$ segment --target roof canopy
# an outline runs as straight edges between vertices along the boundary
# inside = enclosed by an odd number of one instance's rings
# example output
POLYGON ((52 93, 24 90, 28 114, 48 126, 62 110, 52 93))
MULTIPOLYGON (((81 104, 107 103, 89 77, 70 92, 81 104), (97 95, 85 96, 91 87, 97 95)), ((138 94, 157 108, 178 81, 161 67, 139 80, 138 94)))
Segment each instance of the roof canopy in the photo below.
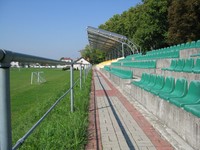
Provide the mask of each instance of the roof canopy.
MULTIPOLYGON (((125 36, 112 32, 111 32, 104 30, 96 28, 89 26, 88 25, 87 30, 89 43, 92 48, 97 49, 103 50, 107 52, 112 52, 114 49, 114 51, 119 50, 119 48, 123 51, 123 46, 125 45, 129 47, 133 54, 134 52, 134 50, 138 48, 125 36)), ((124 51, 123 53, 122 51, 122 56, 124 56, 124 51)))

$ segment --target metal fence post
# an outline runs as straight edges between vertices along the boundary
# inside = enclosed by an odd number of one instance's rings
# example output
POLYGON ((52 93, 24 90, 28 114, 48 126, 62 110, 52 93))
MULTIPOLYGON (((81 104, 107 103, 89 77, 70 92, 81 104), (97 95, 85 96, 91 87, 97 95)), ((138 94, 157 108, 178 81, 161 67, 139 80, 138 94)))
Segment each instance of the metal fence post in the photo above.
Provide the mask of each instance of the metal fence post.
POLYGON ((86 80, 86 65, 84 65, 84 84, 86 80))
POLYGON ((73 66, 73 64, 71 64, 70 69, 70 81, 71 95, 71 112, 75 111, 74 110, 74 91, 73 87, 74 81, 73 66))
POLYGON ((11 150, 12 148, 12 141, 11 124, 11 117, 10 100, 10 72, 9 67, 2 67, 0 62, 0 122, 1 120, 0 129, 0 149, 3 150, 11 150))
POLYGON ((85 76, 87 80, 87 63, 85 66, 85 76))
POLYGON ((88 77, 89 69, 89 64, 87 64, 87 75, 88 77))
POLYGON ((80 64, 80 89, 82 89, 82 64, 80 64))

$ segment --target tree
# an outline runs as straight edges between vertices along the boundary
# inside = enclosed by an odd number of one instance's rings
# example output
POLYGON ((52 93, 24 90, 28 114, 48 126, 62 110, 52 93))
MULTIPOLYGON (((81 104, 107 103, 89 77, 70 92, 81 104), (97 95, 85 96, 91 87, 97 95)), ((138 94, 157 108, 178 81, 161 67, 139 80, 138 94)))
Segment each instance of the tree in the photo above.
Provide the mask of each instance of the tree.
POLYGON ((97 64, 105 60, 105 52, 101 50, 96 49, 92 49, 89 45, 86 45, 85 50, 84 48, 81 52, 81 56, 88 61, 93 64, 97 64))
POLYGON ((138 40, 138 44, 139 42, 143 49, 143 50, 147 51, 148 50, 155 49, 166 46, 166 35, 168 26, 167 22, 168 6, 168 1, 166 0, 156 0, 158 1, 152 0, 145 0, 143 1, 144 3, 143 4, 137 7, 139 14, 139 16, 137 13, 137 17, 140 19, 137 21, 137 28, 135 34, 133 35, 133 39, 138 40))
POLYGON ((197 40, 200 38, 200 1, 198 0, 184 0, 186 1, 178 0, 172 0, 169 8, 168 19, 169 24, 168 35, 168 43, 172 45, 176 44, 183 43, 190 41, 197 40))
POLYGON ((166 38, 168 26, 167 22, 168 6, 168 0, 143 0, 143 4, 139 4, 135 7, 131 7, 128 11, 124 11, 121 15, 115 15, 111 18, 104 24, 99 26, 99 28, 118 33, 126 36, 130 39, 132 39, 134 43, 141 46, 144 51, 145 51, 158 48, 165 46, 166 46, 166 38))

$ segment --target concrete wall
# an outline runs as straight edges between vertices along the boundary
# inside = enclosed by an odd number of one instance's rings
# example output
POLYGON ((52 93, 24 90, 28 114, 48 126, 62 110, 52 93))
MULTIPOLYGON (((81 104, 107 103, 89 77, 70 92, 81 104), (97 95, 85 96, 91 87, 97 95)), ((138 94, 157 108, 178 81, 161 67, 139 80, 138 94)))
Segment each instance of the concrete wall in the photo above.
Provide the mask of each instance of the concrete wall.
POLYGON ((191 55, 194 54, 200 53, 200 48, 192 48, 190 49, 181 50, 180 53, 180 58, 190 58, 191 55))

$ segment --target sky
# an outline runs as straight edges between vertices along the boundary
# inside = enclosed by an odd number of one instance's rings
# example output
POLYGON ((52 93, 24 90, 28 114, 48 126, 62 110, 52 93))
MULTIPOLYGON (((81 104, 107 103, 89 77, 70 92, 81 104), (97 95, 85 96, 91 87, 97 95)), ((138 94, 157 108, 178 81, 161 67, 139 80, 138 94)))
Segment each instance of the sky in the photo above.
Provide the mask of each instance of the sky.
POLYGON ((121 14, 125 11, 137 4, 141 3, 141 0, 0 0, 0 49, 9 50, 15 52, 38 56, 54 59, 59 59, 62 57, 69 57, 75 59, 80 57, 80 50, 84 49, 87 44, 89 44, 88 39, 87 30, 87 26, 91 26, 96 28, 107 21, 115 14, 121 14))

